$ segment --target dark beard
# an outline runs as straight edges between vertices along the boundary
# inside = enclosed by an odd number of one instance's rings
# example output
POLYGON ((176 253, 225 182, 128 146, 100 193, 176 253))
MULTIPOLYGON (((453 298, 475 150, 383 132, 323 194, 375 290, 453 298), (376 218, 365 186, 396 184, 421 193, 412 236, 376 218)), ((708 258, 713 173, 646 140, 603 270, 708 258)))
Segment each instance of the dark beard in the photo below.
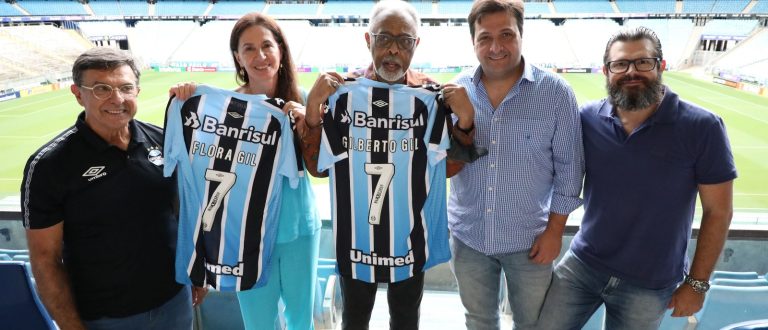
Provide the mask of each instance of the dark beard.
POLYGON ((609 100, 615 109, 619 109, 627 111, 638 111, 659 103, 661 97, 662 83, 661 75, 657 80, 650 80, 644 77, 626 75, 617 81, 615 85, 611 85, 610 81, 606 80, 606 86, 609 96, 609 100), (624 82, 633 79, 641 79, 643 82, 643 88, 639 88, 631 89, 625 92, 622 88, 624 82))

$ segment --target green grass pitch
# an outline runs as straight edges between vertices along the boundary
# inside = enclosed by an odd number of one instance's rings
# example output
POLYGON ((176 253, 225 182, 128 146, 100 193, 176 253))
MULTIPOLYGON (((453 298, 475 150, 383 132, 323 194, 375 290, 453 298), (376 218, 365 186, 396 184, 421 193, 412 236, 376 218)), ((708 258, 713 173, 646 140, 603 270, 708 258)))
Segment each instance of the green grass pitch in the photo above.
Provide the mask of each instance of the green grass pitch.
MULTIPOLYGON (((694 102, 720 115, 725 121, 736 160, 739 176, 735 184, 735 209, 743 212, 768 210, 768 129, 768 98, 755 95, 696 79, 682 73, 667 72, 664 76, 665 82, 684 99, 694 102)), ((72 125, 81 108, 71 94, 68 85, 57 91, 4 102, 0 102, 0 148, 3 152, 4 159, 0 164, 0 197, 18 195, 21 182, 23 167, 29 155, 42 145, 64 129, 72 125)), ((141 81, 141 91, 137 118, 157 124, 162 124, 164 109, 168 100, 167 91, 172 84, 183 81, 195 81, 226 88, 235 88, 234 73, 158 73, 149 71, 142 74, 141 81)), ((574 88, 579 104, 604 97, 604 77, 599 74, 568 74, 564 76, 574 88)), ((310 89, 317 73, 300 74, 300 84, 306 89, 310 89)), ((448 81, 454 74, 435 74, 435 78, 442 82, 448 81)))

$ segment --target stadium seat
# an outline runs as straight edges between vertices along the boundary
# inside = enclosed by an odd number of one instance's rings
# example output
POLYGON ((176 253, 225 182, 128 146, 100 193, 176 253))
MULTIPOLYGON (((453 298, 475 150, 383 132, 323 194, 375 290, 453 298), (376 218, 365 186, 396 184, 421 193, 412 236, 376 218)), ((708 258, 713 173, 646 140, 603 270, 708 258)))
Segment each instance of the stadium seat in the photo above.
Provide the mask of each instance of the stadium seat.
POLYGON ((11 261, 12 259, 9 255, 5 254, 0 254, 0 261, 11 261))
POLYGON ((659 329, 662 330, 691 330, 695 329, 695 324, 689 322, 689 318, 685 317, 672 317, 671 314, 673 310, 669 309, 664 313, 659 329))
POLYGON ((733 286, 743 287, 762 286, 768 286, 768 280, 763 278, 751 279, 734 279, 722 278, 718 278, 711 281, 710 284, 714 285, 733 286))
POLYGON ((24 255, 28 256, 30 251, 26 250, 4 249, 0 249, 0 254, 3 254, 8 256, 12 258, 14 258, 14 256, 20 255, 24 255))
POLYGON ((0 304, 0 328, 9 330, 24 329, 57 329, 54 323, 39 299, 31 281, 31 275, 28 271, 23 262, 15 261, 0 261, 0 304))
POLYGON ((696 330, 717 330, 732 324, 751 320, 764 319, 768 319, 768 286, 748 287, 740 287, 716 285, 712 285, 706 296, 702 309, 695 316, 697 323, 696 330))
POLYGON ((210 290, 200 306, 196 307, 196 329, 200 330, 223 329, 244 329, 244 325, 237 296, 235 292, 223 292, 214 290, 210 290))
POLYGON ((756 320, 748 321, 730 325, 722 328, 721 330, 768 330, 768 319, 761 320, 756 320))
POLYGON ((604 329, 605 313, 605 306, 603 303, 593 314, 587 322, 582 328, 582 330, 600 330, 604 329))
POLYGON ((719 278, 732 279, 757 279, 759 275, 755 272, 744 272, 722 271, 714 271, 710 279, 714 280, 719 278))
POLYGON ((341 310, 342 306, 340 285, 335 270, 335 260, 331 259, 322 259, 318 266, 316 295, 315 300, 315 304, 313 313, 314 317, 315 327, 319 329, 335 329, 341 319, 341 310))

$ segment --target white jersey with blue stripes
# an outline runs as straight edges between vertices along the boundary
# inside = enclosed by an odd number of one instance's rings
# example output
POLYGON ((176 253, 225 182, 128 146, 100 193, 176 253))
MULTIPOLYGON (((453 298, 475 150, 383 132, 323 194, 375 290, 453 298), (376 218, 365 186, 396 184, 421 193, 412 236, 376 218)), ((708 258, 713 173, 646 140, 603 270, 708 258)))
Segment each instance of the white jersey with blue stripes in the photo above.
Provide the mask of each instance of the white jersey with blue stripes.
POLYGON ((446 152, 449 146, 446 111, 437 99, 438 86, 412 87, 397 84, 391 85, 363 78, 346 81, 329 99, 329 109, 324 118, 321 148, 318 163, 318 171, 330 170, 333 221, 339 274, 367 282, 398 282, 450 259, 446 209, 446 152))
POLYGON ((266 283, 270 258, 276 236, 283 176, 289 178, 292 186, 297 184, 300 173, 290 120, 281 110, 283 100, 267 98, 263 95, 247 95, 202 85, 197 88, 194 96, 183 103, 175 99, 169 104, 166 115, 165 136, 166 159, 164 172, 166 176, 172 175, 175 169, 178 176, 180 211, 176 265, 177 282, 200 286, 209 284, 222 291, 238 291, 262 286, 266 283))

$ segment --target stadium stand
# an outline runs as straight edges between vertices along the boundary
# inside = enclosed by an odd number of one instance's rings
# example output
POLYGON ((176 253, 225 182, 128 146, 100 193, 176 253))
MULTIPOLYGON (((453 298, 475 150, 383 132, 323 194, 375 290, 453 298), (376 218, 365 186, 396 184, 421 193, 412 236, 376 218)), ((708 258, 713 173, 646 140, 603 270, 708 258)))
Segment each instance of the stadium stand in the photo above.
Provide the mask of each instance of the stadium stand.
POLYGON ((612 13, 613 11, 608 1, 592 0, 558 0, 553 2, 555 8, 557 13, 612 13))
POLYGON ((123 21, 85 21, 77 23, 81 32, 85 37, 90 38, 120 35, 128 35, 128 29, 123 21))
POLYGON ((644 1, 630 0, 616 0, 615 2, 621 13, 675 13, 675 0, 648 0, 644 1))
POLYGON ((205 0, 183 1, 157 1, 155 5, 155 15, 159 16, 180 15, 203 15, 209 4, 209 2, 205 0))
POLYGON ((693 31, 694 27, 694 23, 688 19, 628 19, 625 23, 626 27, 644 26, 653 30, 658 36, 662 44, 664 54, 668 67, 674 68, 682 59, 687 58, 689 54, 684 54, 686 46, 693 31))
POLYGON ((716 13, 741 13, 749 3, 749 0, 719 0, 714 2, 711 12, 716 13))
POLYGON ((764 13, 762 14, 768 13, 768 1, 762 0, 757 2, 751 10, 750 13, 764 13))
POLYGON ((410 2, 416 9, 420 16, 421 15, 432 15, 433 13, 433 2, 431 1, 415 0, 417 1, 410 1, 410 2))
POLYGON ((0 304, 0 327, 4 329, 57 329, 48 313, 42 304, 35 291, 31 273, 24 262, 16 261, 0 261, 0 304))
POLYGON ((88 14, 82 4, 74 0, 62 1, 50 0, 52 1, 42 0, 20 0, 16 3, 32 15, 88 15, 88 14))
MULTIPOLYGON (((438 2, 438 13, 446 15, 468 15, 472 5, 472 1, 458 0, 443 0, 438 2)), ((525 8, 526 10, 527 15, 529 11, 529 5, 532 3, 527 3, 525 8)))
POLYGON ((277 17, 289 15, 294 16, 314 16, 317 14, 319 7, 319 3, 271 3, 265 9, 265 13, 269 15, 277 17))
POLYGON ((239 17, 248 12, 263 12, 265 5, 264 1, 250 1, 228 0, 217 1, 208 15, 217 16, 234 16, 239 17))
POLYGON ((742 37, 750 35, 753 30, 758 26, 758 20, 724 19, 713 19, 706 23, 702 33, 706 35, 727 36, 737 36, 742 37))
POLYGON ((603 56, 606 42, 614 32, 621 28, 615 21, 607 19, 572 19, 565 22, 559 29, 562 29, 569 41, 572 41, 572 48, 575 56, 574 63, 587 67, 600 67, 603 62, 603 56))
MULTIPOLYGON (((333 0, 329 0, 324 4, 324 8, 322 12, 323 15, 338 16, 357 16, 367 18, 374 4, 372 1, 353 1, 333 0)), ((454 1, 458 3, 462 1, 454 1)))
POLYGON ((176 40, 178 46, 173 53, 169 55, 169 62, 199 62, 201 61, 216 62, 219 67, 234 67, 229 50, 229 38, 223 36, 229 36, 234 25, 235 21, 212 21, 193 29, 188 38, 181 40, 176 40), (200 40, 207 40, 207 42, 200 42, 200 40))
POLYGON ((547 14, 551 13, 550 9, 548 4, 544 2, 527 2, 529 3, 525 3, 525 16, 533 16, 541 14, 547 14))
MULTIPOLYGON (((478 62, 474 53, 470 35, 467 26, 424 26, 420 28, 421 41, 412 61, 412 65, 416 67, 429 68, 442 68, 451 67, 470 66, 478 62), (450 51, 446 51, 445 45, 451 45, 450 51)), ((362 39, 362 35, 358 38, 362 39)))
MULTIPOLYGON (((147 65, 158 64, 167 65, 172 55, 176 50, 191 34, 199 25, 190 21, 141 21, 136 23, 135 27, 132 31, 132 36, 129 36, 134 53, 139 55, 147 65), (158 33, 158 31, 163 31, 163 33, 158 33)), ((220 36, 211 40, 222 39, 227 39, 220 36)))
POLYGON ((763 28, 757 31, 748 38, 738 44, 720 57, 713 60, 708 66, 715 67, 721 70, 728 70, 740 73, 758 76, 762 76, 763 78, 768 80, 768 53, 764 50, 768 49, 768 28, 763 28))
POLYGON ((0 16, 16 16, 23 15, 23 13, 19 11, 10 4, 5 2, 0 2, 0 16))
POLYGON ((114 15, 123 16, 144 16, 148 15, 148 5, 146 1, 134 0, 125 0, 121 1, 115 0, 89 0, 88 4, 96 16, 110 16, 114 15))
POLYGON ((546 67, 565 66, 576 66, 576 56, 574 52, 574 46, 578 46, 571 43, 563 29, 557 26, 550 20, 526 20, 524 27, 523 40, 523 54, 530 63, 538 64, 546 67))

